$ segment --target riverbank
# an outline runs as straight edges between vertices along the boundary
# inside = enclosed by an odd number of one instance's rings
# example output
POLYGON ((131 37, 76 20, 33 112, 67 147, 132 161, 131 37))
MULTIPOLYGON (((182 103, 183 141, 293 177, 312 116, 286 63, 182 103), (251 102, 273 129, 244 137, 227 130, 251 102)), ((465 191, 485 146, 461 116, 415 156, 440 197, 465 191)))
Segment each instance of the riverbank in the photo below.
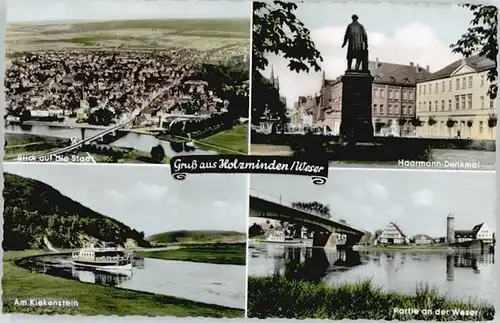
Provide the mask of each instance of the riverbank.
POLYGON ((345 284, 341 286, 328 286, 323 283, 312 283, 304 281, 293 281, 281 276, 274 276, 270 277, 248 277, 248 310, 247 314, 249 318, 272 318, 321 319, 338 320, 346 319, 393 320, 405 320, 448 321, 462 320, 485 321, 494 319, 495 311, 494 306, 470 300, 456 301, 446 299, 435 290, 427 286, 417 287, 414 295, 405 295, 392 292, 384 292, 374 286, 368 281, 352 284, 345 284), (423 309, 432 310, 430 315, 416 314, 395 314, 395 308, 404 309, 423 309), (477 315, 471 316, 456 314, 443 315, 436 314, 435 310, 454 310, 477 311, 477 315))
POLYGON ((435 251, 448 252, 452 252, 454 249, 446 244, 437 244, 433 245, 429 244, 425 245, 419 245, 414 244, 410 245, 386 245, 388 246, 380 245, 360 245, 356 246, 356 251, 410 251, 408 252, 414 251, 418 252, 427 251, 435 251))
POLYGON ((137 256, 167 260, 185 261, 217 264, 240 265, 246 265, 246 243, 215 243, 213 244, 203 244, 181 245, 179 249, 175 249, 158 251, 140 251, 136 253, 137 256))
MULTIPOLYGON (((245 155, 248 154, 248 125, 244 124, 239 124, 228 130, 225 130, 210 136, 200 139, 195 140, 191 139, 191 140, 198 148, 215 151, 220 154, 241 154, 245 155)), ((187 140, 190 138, 179 136, 175 136, 187 140)))
POLYGON ((164 295, 142 292, 84 283, 77 281, 31 272, 15 265, 14 260, 44 253, 43 251, 29 250, 27 251, 5 251, 3 257, 3 275, 2 279, 3 295, 3 313, 49 314, 48 315, 60 314, 81 315, 115 315, 122 316, 129 315, 152 316, 199 317, 233 318, 244 317, 244 310, 202 303, 164 295), (16 299, 61 299, 78 301, 79 306, 74 308, 24 307, 14 306, 14 301, 16 299))
MULTIPOLYGON (((38 155, 49 151, 65 147, 69 145, 69 139, 67 139, 56 137, 25 134, 5 134, 7 144, 4 150, 4 161, 20 161, 17 159, 21 156, 38 155)), ((154 163, 151 159, 151 155, 148 153, 135 150, 129 150, 121 149, 118 157, 93 151, 89 153, 97 163, 135 163, 139 164, 150 163, 154 163)), ((166 155, 162 162, 164 164, 169 164, 170 160, 166 155)), ((75 154, 87 157, 87 152, 80 152, 75 154)))

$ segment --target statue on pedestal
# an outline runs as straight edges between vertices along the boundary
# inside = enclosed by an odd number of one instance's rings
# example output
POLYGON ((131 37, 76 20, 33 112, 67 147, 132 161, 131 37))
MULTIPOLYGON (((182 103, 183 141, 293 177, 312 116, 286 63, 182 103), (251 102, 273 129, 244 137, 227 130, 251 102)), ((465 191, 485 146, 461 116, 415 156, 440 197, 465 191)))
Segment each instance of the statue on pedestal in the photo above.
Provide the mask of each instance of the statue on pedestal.
POLYGON ((347 70, 352 72, 352 63, 353 59, 357 59, 356 60, 355 70, 367 72, 368 70, 368 39, 367 34, 363 26, 358 21, 358 17, 355 13, 352 17, 352 22, 348 25, 346 30, 342 47, 343 48, 348 44, 347 55, 347 70))

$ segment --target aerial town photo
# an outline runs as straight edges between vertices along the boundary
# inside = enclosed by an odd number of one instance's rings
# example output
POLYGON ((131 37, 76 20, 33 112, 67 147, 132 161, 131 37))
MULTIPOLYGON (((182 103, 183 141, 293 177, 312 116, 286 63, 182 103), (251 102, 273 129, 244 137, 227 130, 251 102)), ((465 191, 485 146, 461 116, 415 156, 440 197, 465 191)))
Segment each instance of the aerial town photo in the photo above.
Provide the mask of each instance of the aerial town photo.
POLYGON ((168 163, 170 158, 180 155, 195 154, 247 154, 248 142, 250 23, 249 5, 243 2, 220 1, 216 2, 145 1, 141 0, 125 5, 117 0, 73 2, 21 0, 8 2, 6 41, 6 68, 5 151, 4 160, 26 162, 168 163))
POLYGON ((286 175, 251 175, 248 232, 248 283, 247 314, 249 318, 276 318, 348 320, 364 319, 369 320, 484 321, 494 320, 495 312, 496 271, 495 267, 496 223, 495 211, 496 201, 495 172, 428 170, 418 170, 330 168, 333 179, 322 186, 311 185, 307 177, 286 175), (467 183, 466 189, 456 189, 467 183))
POLYGON ((166 173, 163 167, 142 167, 126 164, 109 167, 93 164, 5 163, 4 202, 3 271, 2 283, 3 313, 15 313, 45 315, 63 314, 92 316, 101 315, 125 316, 132 315, 148 316, 244 318, 246 299, 246 265, 248 176, 199 175, 185 182, 179 182, 166 173), (197 195, 197 204, 190 203, 191 194, 197 195))
POLYGON ((485 5, 443 5, 430 7, 426 5, 365 4, 324 2, 304 2, 288 4, 278 1, 256 1, 253 6, 251 132, 250 154, 255 155, 300 156, 318 156, 329 161, 330 166, 355 167, 402 167, 494 170, 495 164, 495 148, 497 117, 495 101, 497 93, 497 7, 485 5), (444 23, 443 17, 448 17, 453 24, 444 23), (283 22, 276 17, 287 16, 283 22))

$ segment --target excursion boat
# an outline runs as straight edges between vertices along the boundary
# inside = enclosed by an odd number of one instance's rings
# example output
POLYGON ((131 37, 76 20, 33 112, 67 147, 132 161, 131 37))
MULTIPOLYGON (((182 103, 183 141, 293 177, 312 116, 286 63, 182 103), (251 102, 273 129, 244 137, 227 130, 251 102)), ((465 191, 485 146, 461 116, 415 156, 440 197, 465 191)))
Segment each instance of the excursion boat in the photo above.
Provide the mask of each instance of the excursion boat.
POLYGON ((88 247, 82 248, 80 250, 72 252, 72 264, 75 266, 92 268, 109 271, 113 271, 132 270, 133 254, 128 252, 122 247, 112 244, 105 244, 102 246, 96 246, 92 245, 88 247))
POLYGON ((301 239, 297 239, 283 235, 275 235, 271 234, 263 241, 266 243, 270 243, 289 244, 303 244, 303 240, 301 239))

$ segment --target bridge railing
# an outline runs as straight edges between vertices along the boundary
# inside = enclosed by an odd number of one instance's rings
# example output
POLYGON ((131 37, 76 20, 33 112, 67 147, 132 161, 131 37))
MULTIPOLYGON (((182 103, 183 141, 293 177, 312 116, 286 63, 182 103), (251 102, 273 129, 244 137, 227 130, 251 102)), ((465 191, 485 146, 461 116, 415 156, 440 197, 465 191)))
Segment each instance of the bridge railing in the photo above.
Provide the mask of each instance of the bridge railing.
MULTIPOLYGON (((307 213, 336 222, 343 223, 338 219, 336 219, 330 215, 329 217, 321 213, 316 211, 298 207, 291 201, 285 199, 281 196, 271 195, 273 194, 264 193, 254 189, 250 189, 250 195, 259 198, 294 209, 303 212, 307 213)), ((344 224, 348 225, 347 223, 344 224)))

